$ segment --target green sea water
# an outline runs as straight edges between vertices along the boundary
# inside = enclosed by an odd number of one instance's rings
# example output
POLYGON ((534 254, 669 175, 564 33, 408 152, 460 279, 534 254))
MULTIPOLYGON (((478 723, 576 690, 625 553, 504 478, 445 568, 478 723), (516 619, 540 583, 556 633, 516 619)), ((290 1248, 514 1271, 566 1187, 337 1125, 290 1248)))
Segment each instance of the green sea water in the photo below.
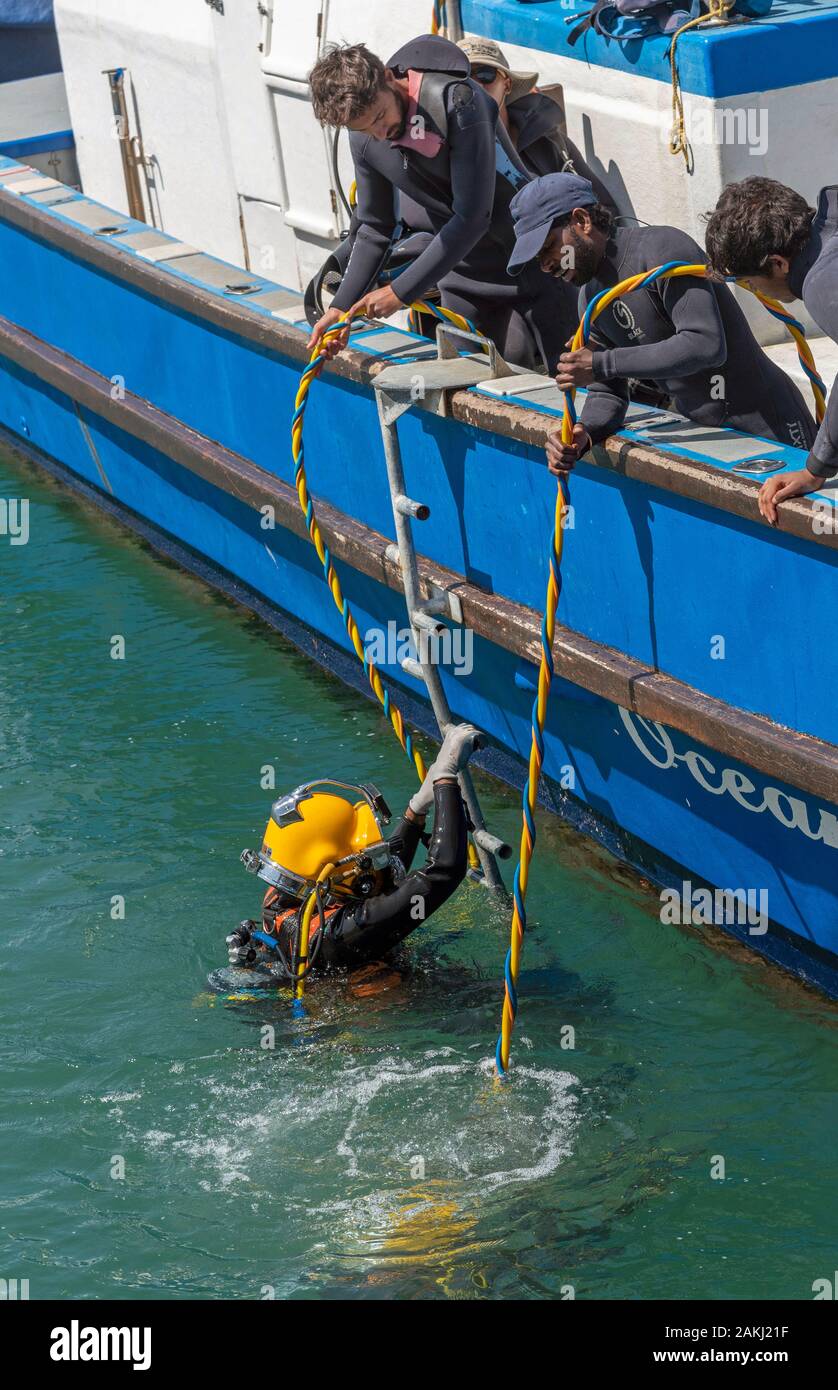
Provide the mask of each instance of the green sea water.
MULTIPOLYGON (((508 918, 478 886, 467 885, 407 944, 399 982, 381 996, 359 1000, 345 981, 320 982, 309 991, 307 1019, 293 1020, 287 1001, 226 1005, 204 990, 208 971, 226 962, 225 933, 259 908, 259 884, 238 865, 241 848, 258 843, 273 794, 259 783, 270 766, 282 791, 318 774, 375 781, 397 809, 415 788, 410 769, 377 709, 315 668, 283 639, 28 465, 0 458, 0 496, 30 499, 28 544, 0 535, 0 1096, 0 1278, 29 1279, 30 1298, 343 1298, 812 1299, 812 1283, 836 1270, 835 1095, 836 1007, 736 948, 709 941, 702 930, 660 925, 657 893, 567 826, 540 816, 512 1077, 501 1087, 492 1078, 508 918), (125 660, 111 659, 113 637, 124 637, 125 660)), ((518 793, 478 776, 489 823, 515 841, 520 817, 518 793)))

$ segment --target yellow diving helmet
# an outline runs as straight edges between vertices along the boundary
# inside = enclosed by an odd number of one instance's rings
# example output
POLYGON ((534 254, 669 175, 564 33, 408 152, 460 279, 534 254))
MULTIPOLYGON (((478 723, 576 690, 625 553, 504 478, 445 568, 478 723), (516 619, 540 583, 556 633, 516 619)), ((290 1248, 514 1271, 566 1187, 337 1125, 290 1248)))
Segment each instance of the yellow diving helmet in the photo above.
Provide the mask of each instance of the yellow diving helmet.
POLYGON ((240 857, 246 868, 288 896, 301 901, 311 893, 323 868, 332 863, 337 871, 329 876, 329 892, 337 896, 367 898, 380 889, 387 870, 398 870, 382 830, 392 817, 383 796, 374 786, 345 783, 330 779, 320 779, 303 785, 274 802, 260 851, 245 850, 240 857))

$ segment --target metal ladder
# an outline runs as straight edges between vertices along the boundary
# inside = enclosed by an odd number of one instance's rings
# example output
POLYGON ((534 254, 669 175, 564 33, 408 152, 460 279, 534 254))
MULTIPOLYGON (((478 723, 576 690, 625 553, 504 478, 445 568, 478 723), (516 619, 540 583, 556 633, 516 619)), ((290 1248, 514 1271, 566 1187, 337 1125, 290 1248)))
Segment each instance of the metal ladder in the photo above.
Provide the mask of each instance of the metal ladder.
MULTIPOLYGON (((396 421, 416 403, 417 377, 421 383, 422 406, 444 416, 447 412, 446 391, 467 387, 483 380, 509 374, 510 369, 490 343, 488 354, 460 355, 453 340, 466 339, 484 345, 484 339, 441 323, 437 329, 437 357, 386 367, 373 378, 382 435, 397 541, 387 548, 386 557, 400 566, 410 628, 418 658, 404 657, 400 663, 406 674, 424 683, 442 737, 454 721, 437 666, 427 655, 431 639, 446 630, 440 616, 462 625, 463 617, 459 596, 451 590, 434 589, 429 600, 422 601, 412 522, 429 520, 430 507, 407 496, 396 421)), ((507 894, 496 859, 510 858, 512 847, 487 830, 470 773, 465 769, 458 775, 461 791, 474 829, 472 835, 482 871, 477 877, 494 892, 507 894)))

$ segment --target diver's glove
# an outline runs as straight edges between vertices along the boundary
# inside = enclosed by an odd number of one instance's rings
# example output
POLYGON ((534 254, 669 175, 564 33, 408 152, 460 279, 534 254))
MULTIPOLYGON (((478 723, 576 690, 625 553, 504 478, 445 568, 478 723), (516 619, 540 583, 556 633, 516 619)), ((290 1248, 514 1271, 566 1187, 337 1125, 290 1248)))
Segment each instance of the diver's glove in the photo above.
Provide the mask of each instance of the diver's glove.
POLYGON ((253 964, 257 958, 257 953, 251 944, 251 937, 252 923, 248 920, 242 922, 236 930, 226 937, 226 943, 228 947, 228 958, 231 965, 247 966, 253 964))
POLYGON ((465 768, 473 752, 481 745, 482 735, 473 724, 461 723, 449 727, 436 759, 429 769, 421 786, 408 803, 414 815, 422 816, 434 805, 434 783, 441 778, 453 778, 465 768))

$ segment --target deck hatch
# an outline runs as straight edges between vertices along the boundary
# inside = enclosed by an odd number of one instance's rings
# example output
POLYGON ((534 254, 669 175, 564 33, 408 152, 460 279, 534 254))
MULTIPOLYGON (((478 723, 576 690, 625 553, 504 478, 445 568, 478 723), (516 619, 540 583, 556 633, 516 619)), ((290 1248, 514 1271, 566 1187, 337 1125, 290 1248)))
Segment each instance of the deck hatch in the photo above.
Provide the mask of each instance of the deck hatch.
POLYGON ((184 273, 203 284, 224 292, 229 292, 233 289, 240 293, 247 287, 262 288, 263 282, 244 271, 239 270, 224 262, 215 259, 200 251, 193 254, 181 255, 177 257, 178 263, 175 269, 180 273, 184 273))

